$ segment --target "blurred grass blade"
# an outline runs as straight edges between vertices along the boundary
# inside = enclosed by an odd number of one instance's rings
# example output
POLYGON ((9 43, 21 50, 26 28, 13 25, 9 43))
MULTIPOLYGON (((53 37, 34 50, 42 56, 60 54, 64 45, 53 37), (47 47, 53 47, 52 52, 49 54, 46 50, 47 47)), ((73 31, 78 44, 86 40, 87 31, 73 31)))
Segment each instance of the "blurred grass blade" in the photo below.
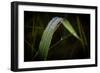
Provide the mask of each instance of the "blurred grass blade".
POLYGON ((42 59, 46 60, 50 46, 51 41, 54 33, 59 26, 61 24, 59 24, 62 20, 62 18, 56 17, 52 18, 52 19, 48 24, 45 30, 44 31, 39 45, 39 49, 38 54, 39 54, 44 58, 42 59))
POLYGON ((77 23, 78 27, 81 40, 83 46, 84 48, 86 44, 87 46, 87 42, 84 30, 83 29, 78 16, 77 17, 77 23))
POLYGON ((74 36, 78 39, 80 40, 80 39, 76 32, 69 21, 67 19, 63 19, 65 20, 61 21, 65 28, 74 36))

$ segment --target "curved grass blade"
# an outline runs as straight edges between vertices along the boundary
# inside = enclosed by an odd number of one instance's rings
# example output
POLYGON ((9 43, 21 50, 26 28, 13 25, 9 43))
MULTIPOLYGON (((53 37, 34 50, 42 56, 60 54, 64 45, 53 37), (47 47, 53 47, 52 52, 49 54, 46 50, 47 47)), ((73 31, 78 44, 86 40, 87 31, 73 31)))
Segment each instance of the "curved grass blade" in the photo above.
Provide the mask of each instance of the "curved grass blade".
POLYGON ((62 18, 56 17, 52 18, 52 19, 48 24, 46 28, 43 33, 39 46, 39 49, 38 54, 39 54, 44 58, 42 59, 46 60, 48 53, 50 45, 52 38, 53 35, 56 30, 59 26, 61 24, 59 24, 62 20, 62 18))
POLYGON ((79 36, 77 34, 72 26, 69 21, 65 19, 64 21, 63 19, 58 17, 54 17, 48 24, 46 28, 43 33, 39 46, 39 49, 38 54, 42 55, 40 56, 43 57, 44 60, 46 60, 50 46, 52 38, 54 33, 61 23, 62 23, 67 30, 75 37, 80 40, 79 36))
POLYGON ((69 21, 67 19, 63 19, 65 20, 61 21, 65 28, 74 36, 78 39, 80 40, 80 39, 76 32, 69 21))

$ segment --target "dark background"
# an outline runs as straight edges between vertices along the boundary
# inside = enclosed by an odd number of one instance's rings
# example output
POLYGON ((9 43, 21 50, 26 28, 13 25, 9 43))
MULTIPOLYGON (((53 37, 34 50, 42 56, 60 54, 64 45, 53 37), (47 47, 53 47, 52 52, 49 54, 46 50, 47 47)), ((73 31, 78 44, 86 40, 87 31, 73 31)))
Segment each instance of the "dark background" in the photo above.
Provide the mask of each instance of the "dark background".
POLYGON ((53 38, 51 42, 50 49, 48 55, 47 60, 59 60, 76 59, 85 59, 90 58, 90 15, 88 14, 80 14, 64 13, 58 13, 42 12, 36 12, 24 11, 24 60, 25 62, 30 61, 43 61, 43 60, 39 55, 35 56, 36 52, 37 50, 38 52, 39 45, 43 32, 48 24, 49 21, 54 17, 61 17, 69 20, 69 21, 72 25, 76 31, 79 36, 79 30, 77 28, 77 22, 76 18, 79 17, 82 27, 84 30, 87 41, 87 46, 85 46, 85 50, 82 46, 82 45, 79 40, 78 41, 75 37, 71 36, 66 39, 62 41, 60 41, 61 37, 66 37, 64 36, 69 35, 69 32, 62 26, 64 25, 60 25, 60 26, 56 31, 53 36, 53 38), (55 44, 56 43, 59 42, 56 46, 55 44), (55 46, 53 46, 54 44, 55 46))

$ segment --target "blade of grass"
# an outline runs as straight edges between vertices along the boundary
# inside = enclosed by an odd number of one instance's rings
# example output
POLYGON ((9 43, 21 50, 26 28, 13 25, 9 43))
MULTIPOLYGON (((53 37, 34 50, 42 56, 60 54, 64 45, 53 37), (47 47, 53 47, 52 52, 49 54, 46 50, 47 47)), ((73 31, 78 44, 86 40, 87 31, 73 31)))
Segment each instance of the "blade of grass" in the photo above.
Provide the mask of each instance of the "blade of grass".
POLYGON ((87 46, 87 42, 85 34, 81 24, 78 16, 77 17, 77 23, 80 35, 81 41, 83 45, 83 47, 84 49, 86 44, 87 46))
POLYGON ((63 21, 63 19, 58 17, 54 17, 48 24, 45 30, 44 31, 39 45, 39 49, 38 54, 39 54, 44 58, 42 59, 46 60, 50 46, 52 38, 54 33, 57 29, 61 23, 62 23, 67 30, 75 37, 80 40, 80 39, 76 32, 68 20, 64 19, 63 21))
POLYGON ((69 21, 67 19, 63 19, 65 20, 61 21, 65 28, 75 37, 80 40, 80 39, 76 32, 69 21))
POLYGON ((50 45, 52 38, 53 35, 56 30, 59 26, 60 24, 59 23, 61 22, 62 18, 56 17, 54 17, 48 24, 46 28, 47 29, 45 29, 40 42, 39 49, 38 53, 42 55, 41 56, 45 59, 43 60, 46 60, 48 53, 50 45))
MULTIPOLYGON (((34 38, 36 37, 35 26, 36 20, 35 22, 36 16, 34 16, 32 20, 33 20, 32 30, 32 34, 33 42, 32 47, 36 46, 34 45, 35 43, 36 38, 35 40, 34 38)), ((32 48, 32 52, 34 50, 36 50, 32 48)))

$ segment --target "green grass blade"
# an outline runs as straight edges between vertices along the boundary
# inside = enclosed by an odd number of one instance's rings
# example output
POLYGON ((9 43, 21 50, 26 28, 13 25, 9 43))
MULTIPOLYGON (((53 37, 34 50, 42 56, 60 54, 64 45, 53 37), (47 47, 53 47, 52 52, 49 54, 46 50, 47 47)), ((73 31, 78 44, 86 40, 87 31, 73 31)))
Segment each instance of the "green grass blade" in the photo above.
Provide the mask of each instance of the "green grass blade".
POLYGON ((48 24, 45 30, 44 31, 39 45, 39 49, 38 54, 40 54, 43 59, 46 60, 50 46, 52 38, 54 33, 61 23, 62 23, 67 30, 75 37, 80 40, 80 39, 76 32, 68 20, 65 19, 64 21, 63 19, 58 17, 54 17, 48 24))
POLYGON ((78 16, 77 17, 77 23, 80 35, 81 41, 83 45, 83 48, 86 44, 87 46, 87 41, 84 30, 83 29, 78 16))
POLYGON ((69 21, 67 19, 63 19, 65 20, 61 21, 65 28, 74 36, 78 39, 80 39, 76 32, 69 21))
POLYGON ((54 17, 48 24, 45 30, 44 31, 39 45, 39 49, 38 53, 42 56, 44 60, 46 60, 50 46, 53 35, 56 30, 59 26, 61 24, 59 24, 62 20, 62 18, 56 17, 54 17))

